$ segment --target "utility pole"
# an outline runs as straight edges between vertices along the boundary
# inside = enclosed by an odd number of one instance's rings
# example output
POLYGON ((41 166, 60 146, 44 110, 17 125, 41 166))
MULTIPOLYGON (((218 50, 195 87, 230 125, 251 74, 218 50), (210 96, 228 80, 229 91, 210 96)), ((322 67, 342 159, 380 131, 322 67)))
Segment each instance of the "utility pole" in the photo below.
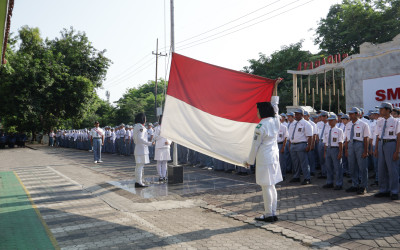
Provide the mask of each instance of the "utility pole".
POLYGON ((158 53, 158 39, 157 37, 156 48, 156 52, 153 51, 152 54, 156 56, 156 63, 155 80, 155 114, 158 121, 157 108, 157 88, 158 82, 157 84, 158 72, 158 57, 161 56, 166 56, 166 54, 158 53))
MULTIPOLYGON (((170 0, 170 6, 171 30, 171 51, 174 52, 175 52, 175 45, 174 26, 174 0, 170 0)), ((177 144, 178 143, 174 142, 173 155, 173 164, 174 166, 178 166, 178 149, 177 144)))
POLYGON ((174 28, 174 0, 170 0, 170 8, 171 24, 171 46, 172 52, 175 52, 175 45, 174 28))

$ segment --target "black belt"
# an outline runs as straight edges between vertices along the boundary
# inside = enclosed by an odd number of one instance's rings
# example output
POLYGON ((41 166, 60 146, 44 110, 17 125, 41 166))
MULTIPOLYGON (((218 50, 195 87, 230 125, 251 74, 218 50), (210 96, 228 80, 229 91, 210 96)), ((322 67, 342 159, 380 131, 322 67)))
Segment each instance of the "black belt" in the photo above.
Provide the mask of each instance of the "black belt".
POLYGON ((365 141, 361 141, 353 139, 353 141, 350 140, 350 142, 354 142, 352 143, 357 142, 363 143, 365 141))
POLYGON ((306 143, 308 142, 299 142, 297 143, 290 143, 294 145, 298 144, 306 143))
POLYGON ((93 139, 101 139, 101 137, 93 137, 93 139))
POLYGON ((397 140, 395 139, 381 139, 379 140, 383 142, 382 143, 394 142, 397 140))
POLYGON ((328 146, 328 148, 339 148, 339 146, 328 146))
POLYGON ((278 144, 283 144, 283 142, 278 142, 278 144))

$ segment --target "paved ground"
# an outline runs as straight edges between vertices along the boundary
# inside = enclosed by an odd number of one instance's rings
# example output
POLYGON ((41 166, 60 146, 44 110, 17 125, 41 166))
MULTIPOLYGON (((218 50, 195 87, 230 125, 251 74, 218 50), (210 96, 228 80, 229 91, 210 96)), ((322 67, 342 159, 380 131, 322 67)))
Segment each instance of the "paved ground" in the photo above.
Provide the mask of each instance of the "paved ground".
MULTIPOLYGON (((365 249, 400 248, 400 202, 371 197, 376 190, 370 189, 367 195, 359 196, 340 191, 322 189, 323 180, 313 180, 313 185, 305 186, 283 183, 278 187, 279 209, 280 221, 272 224, 256 223, 252 219, 263 211, 260 188, 254 184, 254 176, 243 176, 203 170, 187 166, 184 172, 190 175, 207 175, 211 183, 217 179, 231 180, 232 184, 224 188, 220 187, 201 189, 185 193, 177 193, 175 189, 159 186, 164 194, 156 196, 157 187, 153 188, 151 198, 140 192, 134 194, 110 185, 110 181, 121 181, 134 179, 134 165, 133 158, 110 155, 105 155, 102 165, 93 165, 91 154, 83 151, 35 146, 36 150, 26 149, 0 150, 0 171, 16 171, 27 188, 44 219, 61 248, 126 248, 130 249, 145 248, 214 248, 219 249, 248 248, 294 248, 299 249, 308 247, 323 248, 365 249)), ((149 181, 154 181, 155 166, 146 167, 146 175, 149 181)))
MULTIPOLYGON (((39 146, 34 146, 36 150, 28 149, 8 149, 0 151, 0 172, 15 171, 28 191, 46 225, 50 230, 50 237, 54 236, 60 249, 156 249, 160 248, 173 249, 300 249, 308 248, 300 242, 266 230, 247 223, 229 218, 204 207, 209 205, 199 197, 185 197, 174 195, 148 199, 111 186, 106 182, 133 178, 133 162, 131 157, 104 156, 105 164, 94 166, 91 162, 91 155, 87 152, 65 149, 56 149, 39 146)), ((13 213, 3 210, 3 206, 20 206, 12 203, 1 204, 0 213, 9 218, 10 224, 17 219, 13 213)), ((25 249, 48 249, 31 245, 25 249)), ((154 172, 154 166, 146 169, 149 173, 154 172)), ((2 229, 0 238, 7 236, 2 229)), ((31 237, 28 232, 25 237, 31 237)), ((1 228, 4 222, 0 221, 1 228)))

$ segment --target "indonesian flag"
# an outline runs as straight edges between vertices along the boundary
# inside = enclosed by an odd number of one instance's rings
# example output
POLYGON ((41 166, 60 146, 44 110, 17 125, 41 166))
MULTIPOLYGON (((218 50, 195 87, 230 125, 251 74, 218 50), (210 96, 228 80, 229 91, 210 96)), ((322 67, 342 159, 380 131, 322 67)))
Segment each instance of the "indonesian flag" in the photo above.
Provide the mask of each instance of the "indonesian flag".
POLYGON ((170 139, 179 144, 217 159, 236 165, 243 165, 250 153, 255 128, 258 123, 256 102, 270 101, 275 80, 265 78, 208 64, 177 54, 173 53, 164 113, 162 123, 161 136, 170 139))

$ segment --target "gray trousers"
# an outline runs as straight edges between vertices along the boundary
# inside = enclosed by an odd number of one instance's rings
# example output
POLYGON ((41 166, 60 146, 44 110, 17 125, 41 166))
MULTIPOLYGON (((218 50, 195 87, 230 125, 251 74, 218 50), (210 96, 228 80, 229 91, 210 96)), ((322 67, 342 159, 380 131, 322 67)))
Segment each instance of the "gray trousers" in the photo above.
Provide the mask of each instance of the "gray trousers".
POLYGON ((343 184, 343 170, 341 162, 341 159, 337 159, 338 154, 339 152, 339 148, 331 148, 327 147, 326 154, 325 162, 327 173, 327 184, 332 184, 334 183, 334 179, 336 180, 335 185, 338 186, 342 186, 343 184))
POLYGON ((321 139, 318 143, 318 146, 316 148, 318 151, 318 155, 319 161, 321 168, 321 174, 324 176, 328 175, 327 174, 325 162, 324 153, 324 144, 321 139))
POLYGON ((353 141, 348 143, 348 158, 349 168, 352 180, 352 186, 354 187, 358 187, 366 188, 368 184, 368 163, 367 158, 362 158, 362 155, 364 151, 364 142, 357 141, 353 141))
MULTIPOLYGON (((282 174, 283 177, 287 176, 286 175, 287 170, 286 165, 285 153, 280 153, 283 146, 283 143, 278 143, 279 153, 279 158, 280 166, 282 174)), ((285 147, 285 151, 286 149, 288 147, 285 147)), ((288 145, 288 142, 287 143, 288 145)))
POLYGON ((93 139, 93 147, 94 157, 94 161, 100 161, 101 159, 101 152, 102 144, 101 146, 102 140, 100 139, 93 139))
POLYGON ((378 150, 378 164, 379 192, 383 193, 384 192, 390 192, 393 194, 398 194, 399 190, 399 160, 393 162, 393 155, 396 149, 396 141, 384 143, 381 141, 379 141, 378 150))
POLYGON ((305 151, 307 146, 307 143, 301 143, 297 144, 291 144, 290 149, 290 154, 292 158, 292 164, 294 172, 294 174, 293 178, 299 178, 300 176, 300 169, 301 169, 303 173, 304 179, 310 179, 310 168, 308 160, 307 152, 305 151))

